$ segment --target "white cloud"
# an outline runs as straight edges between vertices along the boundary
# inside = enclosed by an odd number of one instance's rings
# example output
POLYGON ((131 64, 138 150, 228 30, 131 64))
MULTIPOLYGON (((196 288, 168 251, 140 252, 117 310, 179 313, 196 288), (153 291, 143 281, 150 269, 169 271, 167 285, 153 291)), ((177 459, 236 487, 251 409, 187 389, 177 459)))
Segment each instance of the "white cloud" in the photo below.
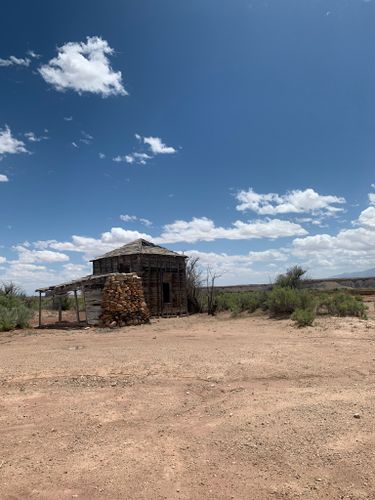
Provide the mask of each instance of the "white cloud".
POLYGON ((27 138, 28 141, 33 142, 39 142, 43 140, 48 139, 48 137, 44 136, 39 136, 39 137, 35 135, 35 133, 31 132, 27 132, 23 135, 27 138))
POLYGON ((145 225, 149 227, 152 226, 152 222, 149 220, 145 218, 141 218, 134 215, 130 215, 124 214, 126 215, 120 215, 120 219, 125 222, 138 222, 138 221, 145 225))
POLYGON ((39 71, 44 80, 53 86, 57 91, 64 91, 70 89, 80 93, 87 92, 99 94, 103 97, 114 95, 128 95, 122 83, 122 75, 120 71, 116 72, 111 68, 108 56, 112 55, 114 51, 109 45, 107 41, 99 37, 87 37, 87 43, 69 42, 58 48, 58 56, 50 60, 48 64, 40 67, 39 71))
POLYGON ((119 155, 113 158, 114 163, 115 162, 125 162, 129 164, 135 164, 133 163, 144 165, 146 164, 148 160, 152 158, 151 156, 145 153, 140 153, 136 152, 128 155, 122 156, 119 155))
POLYGON ((6 258, 2 256, 0 256, 0 264, 2 264, 6 262, 6 258))
POLYGON ((106 157, 106 156, 103 152, 102 154, 100 151, 98 155, 100 159, 105 159, 106 157))
POLYGON ((293 241, 291 255, 300 259, 308 267, 309 267, 314 275, 318 275, 326 270, 333 274, 346 271, 352 271, 375 267, 375 206, 370 206, 361 212, 358 219, 353 223, 358 227, 340 230, 336 235, 320 234, 303 238, 298 238, 293 241))
POLYGON ((10 56, 8 59, 4 59, 0 58, 0 67, 19 66, 29 67, 31 60, 28 58, 18 58, 14 56, 10 56))
POLYGON ((76 142, 72 141, 74 142, 71 143, 74 148, 79 148, 79 147, 76 142))
POLYGON ((65 254, 59 252, 55 252, 50 250, 30 250, 28 245, 19 245, 14 247, 14 250, 18 252, 18 261, 24 263, 50 263, 65 262, 69 261, 69 257, 65 254))
POLYGON ((358 219, 358 224, 365 227, 375 229, 375 206, 371 206, 362 211, 358 219))
POLYGON ((136 239, 143 238, 147 240, 152 240, 152 236, 138 231, 129 230, 118 227, 113 227, 110 231, 102 233, 101 238, 95 238, 77 235, 73 235, 70 241, 60 242, 56 240, 39 241, 35 243, 35 248, 51 248, 58 251, 80 252, 84 254, 85 259, 89 260, 136 239))
POLYGON ((7 175, 3 174, 0 174, 0 183, 10 182, 9 181, 9 177, 8 179, 7 175))
POLYGON ((87 145, 91 144, 92 140, 93 142, 94 137, 88 133, 84 131, 81 131, 81 133, 82 137, 78 140, 81 142, 87 145))
POLYGON ((180 242, 185 242, 194 243, 198 241, 212 241, 218 239, 241 240, 265 238, 274 239, 282 237, 288 237, 308 234, 307 231, 298 224, 292 222, 277 219, 269 220, 245 222, 238 220, 234 222, 230 228, 216 226, 212 220, 205 217, 200 218, 194 218, 190 221, 178 220, 171 224, 166 225, 160 237, 154 239, 155 242, 171 243, 180 242))
POLYGON ((66 116, 68 117, 64 117, 64 120, 68 122, 72 121, 73 120, 73 116, 66 116))
POLYGON ((4 129, 0 129, 0 155, 11 154, 24 153, 28 152, 23 141, 19 140, 12 136, 10 128, 6 124, 4 129))
POLYGON ((375 205, 375 193, 369 193, 368 195, 370 204, 373 205, 375 205))
POLYGON ((118 162, 125 162, 129 164, 138 164, 145 165, 148 161, 154 157, 159 154, 169 154, 176 153, 176 151, 173 147, 167 146, 163 143, 161 139, 157 137, 143 137, 136 133, 135 138, 141 143, 147 144, 151 151, 152 155, 146 153, 142 151, 138 151, 124 155, 124 156, 119 155, 113 158, 113 161, 118 162))
POLYGON ((208 265, 221 276, 215 284, 222 284, 227 283, 231 284, 248 283, 264 283, 271 282, 273 277, 273 271, 270 275, 270 272, 264 269, 256 270, 253 266, 260 262, 264 265, 270 265, 276 262, 284 262, 289 258, 286 254, 278 250, 269 250, 256 252, 252 252, 242 255, 231 255, 226 253, 206 252, 195 250, 187 251, 186 255, 199 258, 199 264, 202 270, 202 279, 205 275, 205 269, 208 265))
POLYGON ((27 53, 30 57, 37 59, 41 57, 39 53, 38 55, 35 51, 31 50, 28 50, 27 53))
POLYGON ((291 213, 310 213, 320 215, 333 215, 344 210, 334 205, 346 203, 344 198, 331 195, 321 195, 312 189, 298 190, 289 191, 284 195, 280 195, 276 193, 258 194, 251 188, 247 191, 243 190, 237 193, 236 197, 240 204, 235 208, 240 211, 253 211, 260 215, 273 215, 291 213))
MULTIPOLYGON (((176 151, 173 147, 169 146, 166 146, 159 137, 155 137, 149 136, 151 137, 143 137, 143 142, 149 146, 151 150, 154 155, 161 154, 171 154, 176 153, 176 151)), ((136 135, 137 139, 139 136, 136 135)))

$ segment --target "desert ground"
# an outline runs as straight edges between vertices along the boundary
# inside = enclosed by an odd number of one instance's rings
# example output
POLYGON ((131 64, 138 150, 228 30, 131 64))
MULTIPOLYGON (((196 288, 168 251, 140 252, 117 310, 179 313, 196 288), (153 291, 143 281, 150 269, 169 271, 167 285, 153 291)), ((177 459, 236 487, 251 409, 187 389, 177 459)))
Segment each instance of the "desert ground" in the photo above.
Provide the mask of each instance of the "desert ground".
POLYGON ((315 326, 297 330, 290 320, 271 320, 260 315, 234 318, 222 314, 212 318, 203 315, 155 320, 148 325, 113 330, 96 328, 27 330, 0 334, 0 499, 7 499, 98 499, 371 499, 375 499, 375 316, 372 311, 369 321, 347 318, 319 318, 315 326))

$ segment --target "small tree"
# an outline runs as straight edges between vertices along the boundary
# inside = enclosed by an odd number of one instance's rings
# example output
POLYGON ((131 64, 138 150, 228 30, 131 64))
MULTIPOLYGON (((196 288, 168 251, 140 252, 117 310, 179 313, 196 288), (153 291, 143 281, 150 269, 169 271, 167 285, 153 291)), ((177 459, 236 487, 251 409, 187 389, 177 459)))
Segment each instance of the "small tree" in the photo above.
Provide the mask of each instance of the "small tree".
POLYGON ((199 265, 199 257, 189 257, 186 268, 186 278, 188 309, 188 311, 194 313, 201 312, 202 309, 200 301, 200 292, 203 280, 202 279, 202 271, 199 265))
POLYGON ((296 265, 289 268, 285 274, 281 274, 277 276, 275 283, 276 286, 283 288, 289 288, 296 289, 301 288, 303 281, 303 277, 306 273, 308 271, 304 269, 300 266, 296 265))
POLYGON ((218 304, 217 305, 215 290, 215 280, 221 276, 213 270, 211 266, 207 266, 206 280, 207 298, 207 313, 210 315, 215 315, 218 304))
POLYGON ((2 282, 0 285, 0 295, 4 295, 10 297, 25 297, 25 293, 22 288, 10 280, 9 282, 2 282))

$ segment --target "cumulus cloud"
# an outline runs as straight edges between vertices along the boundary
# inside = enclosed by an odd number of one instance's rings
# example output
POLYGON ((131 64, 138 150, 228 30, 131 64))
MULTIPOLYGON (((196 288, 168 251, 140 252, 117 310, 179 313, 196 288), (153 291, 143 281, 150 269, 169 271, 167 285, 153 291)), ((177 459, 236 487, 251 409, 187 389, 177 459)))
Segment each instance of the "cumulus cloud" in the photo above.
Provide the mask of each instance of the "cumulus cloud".
POLYGON ((203 217, 201 218, 194 218, 190 221, 178 220, 165 226, 163 231, 159 238, 155 238, 155 242, 168 243, 183 242, 194 243, 198 241, 212 241, 218 239, 240 240, 266 238, 271 239, 303 235, 308 233, 301 225, 291 222, 277 219, 269 220, 261 220, 246 222, 237 220, 228 228, 218 226, 210 219, 203 217))
POLYGON ((26 153, 28 152, 23 141, 17 139, 13 136, 9 127, 6 124, 4 129, 0 129, 0 155, 13 154, 22 153, 26 153))
POLYGON ((50 60, 48 64, 44 65, 39 68, 39 72, 45 81, 53 86, 56 90, 61 91, 72 90, 80 93, 87 92, 101 95, 103 97, 107 97, 111 95, 128 95, 124 87, 122 81, 122 75, 120 71, 115 72, 111 67, 109 58, 114 52, 106 40, 99 37, 87 37, 86 43, 72 42, 67 43, 57 49, 58 53, 57 57, 50 60))
POLYGON ((374 267, 375 261, 375 206, 369 206, 361 212, 358 218, 354 223, 355 228, 343 229, 335 235, 325 234, 319 234, 302 238, 298 238, 293 241, 291 255, 300 259, 310 268, 316 270, 328 270, 332 273, 337 270, 342 271, 352 271, 374 267))
POLYGON ((9 177, 8 179, 7 175, 3 174, 0 174, 0 183, 10 182, 9 181, 9 177))
POLYGON ((292 190, 283 195, 272 193, 261 194, 257 193, 251 188, 246 191, 242 190, 237 193, 236 198, 240 203, 235 207, 239 211, 252 211, 260 215, 277 215, 289 213, 310 213, 320 215, 333 215, 344 210, 336 205, 343 205, 346 201, 343 197, 339 197, 332 195, 322 195, 310 188, 303 190, 292 190))
POLYGON ((65 262, 69 261, 69 257, 65 254, 59 252, 55 252, 50 250, 30 250, 28 245, 18 245, 13 248, 18 252, 18 261, 24 263, 50 263, 65 262))
POLYGON ((6 262, 6 258, 2 256, 0 256, 0 264, 2 264, 6 262))
POLYGON ((28 58, 18 58, 13 55, 6 59, 0 58, 0 67, 19 66, 29 67, 31 60, 28 58))
POLYGON ((143 142, 149 146, 151 150, 154 155, 163 154, 171 154, 176 153, 176 149, 170 146, 168 146, 162 142, 161 138, 157 137, 153 137, 152 136, 148 137, 143 137, 143 142))
POLYGON ((190 257, 198 257, 200 266, 203 270, 208 266, 213 269, 220 275, 220 278, 216 284, 230 283, 228 284, 251 283, 266 283, 272 281, 273 273, 263 267, 263 269, 256 269, 255 266, 260 262, 265 266, 273 265, 275 261, 279 263, 287 261, 288 257, 283 250, 270 250, 251 252, 241 255, 211 252, 204 252, 197 250, 192 250, 185 253, 190 257))
POLYGON ((78 235, 73 235, 70 241, 66 241, 60 242, 56 240, 35 241, 35 247, 41 249, 50 248, 58 251, 67 252, 78 252, 84 254, 84 258, 89 260, 136 239, 143 238, 147 240, 152 240, 152 236, 148 234, 133 230, 124 229, 120 227, 113 227, 109 231, 102 233, 100 237, 96 238, 78 235))
POLYGON ((375 229, 375 206, 371 206, 362 211, 358 219, 358 224, 365 227, 375 229))
POLYGON ((107 156, 103 153, 99 152, 98 155, 100 159, 105 159, 106 157, 107 156))

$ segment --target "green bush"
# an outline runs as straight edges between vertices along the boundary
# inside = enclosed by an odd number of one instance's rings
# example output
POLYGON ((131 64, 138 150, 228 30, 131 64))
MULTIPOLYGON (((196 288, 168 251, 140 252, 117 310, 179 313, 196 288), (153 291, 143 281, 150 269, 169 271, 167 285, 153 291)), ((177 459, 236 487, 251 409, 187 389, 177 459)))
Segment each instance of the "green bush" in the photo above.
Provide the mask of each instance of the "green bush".
POLYGON ((22 328, 27 327, 29 322, 33 315, 33 308, 35 301, 25 295, 21 288, 20 288, 12 282, 0 284, 0 331, 8 331, 17 328, 22 328))
POLYGON ((276 279, 275 286, 283 288, 291 288, 296 289, 301 287, 303 283, 303 276, 308 272, 300 266, 296 265, 287 270, 285 274, 278 275, 276 279))
POLYGON ((291 317, 292 320, 296 322, 299 328, 300 327, 312 326, 316 316, 315 311, 312 309, 307 309, 297 308, 293 313, 291 317))
POLYGON ((367 318, 367 307, 363 302, 362 298, 358 296, 354 296, 343 292, 339 292, 331 295, 327 294, 328 295, 320 297, 320 307, 326 308, 328 314, 335 316, 343 317, 348 316, 353 316, 365 319, 367 318))
POLYGON ((267 306, 271 316, 285 315, 289 315, 298 309, 309 310, 314 311, 316 308, 316 303, 314 295, 309 290, 301 290, 290 288, 276 287, 268 293, 267 306))
POLYGON ((218 294, 216 298, 218 307, 218 311, 230 311, 234 317, 235 316, 244 312, 253 313, 259 308, 264 309, 267 298, 266 292, 223 292, 218 294))
POLYGON ((24 304, 20 303, 13 307, 5 307, 2 305, 0 305, 0 331, 7 331, 12 330, 16 328, 23 328, 27 327, 29 322, 33 315, 33 311, 25 306, 24 304))

